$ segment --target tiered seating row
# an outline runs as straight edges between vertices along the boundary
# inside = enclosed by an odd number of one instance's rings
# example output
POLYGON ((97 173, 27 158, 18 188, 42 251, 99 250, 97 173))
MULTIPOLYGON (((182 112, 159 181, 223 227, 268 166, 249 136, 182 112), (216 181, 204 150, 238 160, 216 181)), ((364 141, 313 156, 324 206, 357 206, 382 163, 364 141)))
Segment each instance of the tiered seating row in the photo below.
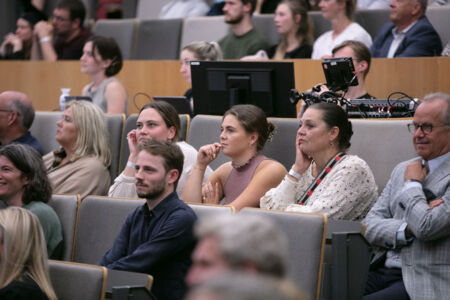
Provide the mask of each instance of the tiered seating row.
MULTIPOLYGON (((120 45, 124 59, 178 59, 181 48, 191 42, 200 40, 209 41, 216 41, 228 33, 229 28, 222 15, 212 17, 196 17, 184 19, 140 19, 100 20, 95 23, 93 30, 96 34, 114 37, 120 45)), ((383 24, 389 21, 389 10, 358 10, 355 15, 355 21, 367 30, 370 35, 374 38, 383 24)), ((438 32, 444 45, 450 40, 450 17, 450 7, 430 7, 427 11, 427 16, 438 32)), ((275 15, 255 15, 253 19, 254 26, 266 39, 271 44, 276 44, 279 37, 273 19, 275 15)), ((322 17, 321 12, 313 11, 308 13, 314 25, 314 39, 331 28, 330 22, 322 17)))

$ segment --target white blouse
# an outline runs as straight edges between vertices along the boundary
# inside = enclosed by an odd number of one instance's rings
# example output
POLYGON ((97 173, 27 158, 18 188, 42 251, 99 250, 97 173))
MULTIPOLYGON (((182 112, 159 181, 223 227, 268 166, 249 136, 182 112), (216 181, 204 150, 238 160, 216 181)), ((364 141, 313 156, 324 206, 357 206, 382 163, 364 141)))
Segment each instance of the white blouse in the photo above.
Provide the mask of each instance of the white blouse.
POLYGON ((357 156, 353 155, 346 155, 325 177, 308 199, 304 205, 295 204, 313 181, 312 170, 312 164, 302 175, 299 181, 296 182, 286 175, 282 182, 276 187, 268 191, 260 200, 260 207, 267 209, 274 209, 299 212, 311 212, 322 213, 333 219, 354 220, 359 220, 363 219, 378 197, 378 191, 373 174, 366 162, 357 156))

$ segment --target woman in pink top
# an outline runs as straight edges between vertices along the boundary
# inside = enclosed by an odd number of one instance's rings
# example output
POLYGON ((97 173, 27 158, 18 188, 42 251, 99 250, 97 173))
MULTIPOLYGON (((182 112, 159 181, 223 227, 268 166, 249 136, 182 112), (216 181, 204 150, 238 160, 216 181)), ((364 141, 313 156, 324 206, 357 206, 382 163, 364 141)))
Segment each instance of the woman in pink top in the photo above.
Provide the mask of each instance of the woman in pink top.
POLYGON ((223 118, 220 138, 220 142, 204 146, 199 149, 197 160, 183 193, 183 200, 189 202, 212 203, 217 204, 224 198, 223 204, 229 204, 238 210, 248 206, 253 207, 259 207, 259 199, 270 189, 278 185, 286 174, 286 170, 283 165, 260 154, 266 142, 273 134, 274 128, 273 124, 267 121, 265 113, 260 108, 253 105, 236 105, 227 111, 223 118), (205 169, 217 156, 220 150, 227 156, 231 158, 231 162, 224 163, 218 168, 214 172, 202 188, 202 182, 205 169))

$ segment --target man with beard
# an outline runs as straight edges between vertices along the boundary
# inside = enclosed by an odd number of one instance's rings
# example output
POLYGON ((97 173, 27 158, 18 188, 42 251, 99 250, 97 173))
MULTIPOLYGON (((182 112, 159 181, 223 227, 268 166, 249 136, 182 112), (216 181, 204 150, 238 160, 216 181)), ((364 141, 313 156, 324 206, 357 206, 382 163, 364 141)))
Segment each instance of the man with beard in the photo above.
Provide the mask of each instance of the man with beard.
POLYGON ((78 0, 62 0, 57 3, 53 13, 51 25, 43 20, 35 25, 32 52, 32 59, 37 59, 41 58, 47 61, 66 60, 77 60, 81 58, 84 44, 91 34, 90 30, 82 28, 86 13, 85 8, 82 2, 78 0), (53 45, 50 38, 53 32, 53 45))
POLYGON ((252 15, 255 8, 256 0, 226 0, 223 9, 225 17, 225 22, 231 25, 231 32, 220 40, 219 44, 223 52, 223 59, 239 59, 248 55, 253 55, 260 50, 266 50, 269 46, 267 42, 253 27, 252 22, 252 15))
POLYGON ((193 225, 196 220, 196 215, 190 207, 179 199, 175 190, 183 165, 183 154, 178 146, 168 141, 160 141, 151 139, 138 144, 138 153, 136 161, 136 188, 138 196, 146 199, 146 203, 137 209, 128 216, 122 228, 111 249, 104 255, 99 264, 108 268, 113 269, 145 273, 151 274, 155 279, 151 290, 158 299, 182 299, 186 289, 184 279, 191 262, 190 256, 194 246, 193 225))

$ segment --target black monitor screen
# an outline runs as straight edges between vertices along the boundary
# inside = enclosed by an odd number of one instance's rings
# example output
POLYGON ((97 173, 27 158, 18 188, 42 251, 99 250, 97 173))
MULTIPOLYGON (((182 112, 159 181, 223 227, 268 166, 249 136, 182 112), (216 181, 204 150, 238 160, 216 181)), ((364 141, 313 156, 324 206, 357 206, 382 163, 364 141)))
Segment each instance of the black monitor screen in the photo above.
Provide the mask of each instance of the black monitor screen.
POLYGON ((263 109, 268 116, 279 117, 296 117, 296 106, 289 101, 289 91, 295 86, 293 66, 293 62, 255 62, 233 61, 191 61, 191 68, 192 86, 194 102, 194 114, 200 114, 223 115, 231 106, 239 104, 253 104, 263 109))

